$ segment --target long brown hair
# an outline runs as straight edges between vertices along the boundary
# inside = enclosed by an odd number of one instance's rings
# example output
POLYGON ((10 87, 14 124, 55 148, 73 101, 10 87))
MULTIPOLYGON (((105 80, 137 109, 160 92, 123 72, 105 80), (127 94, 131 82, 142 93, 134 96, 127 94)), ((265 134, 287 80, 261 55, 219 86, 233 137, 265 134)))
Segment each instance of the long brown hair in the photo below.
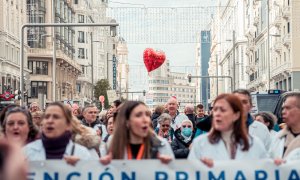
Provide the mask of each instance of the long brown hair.
MULTIPOLYGON (((235 113, 240 113, 240 117, 233 123, 233 133, 231 138, 234 140, 233 145, 231 149, 232 150, 231 154, 231 158, 235 158, 235 151, 238 144, 242 145, 242 151, 246 151, 248 150, 250 145, 249 144, 248 135, 246 127, 246 119, 243 115, 243 107, 241 102, 238 97, 232 94, 221 94, 215 99, 214 104, 219 100, 223 100, 227 101, 234 112, 235 113)), ((221 132, 217 130, 213 127, 210 132, 208 136, 209 142, 213 144, 218 143, 221 138, 221 132)))
MULTIPOLYGON (((114 129, 111 143, 109 149, 109 150, 112 154, 112 158, 115 159, 124 159, 124 156, 125 150, 129 144, 129 135, 130 129, 128 126, 128 122, 130 118, 130 116, 132 112, 137 106, 142 105, 146 106, 143 102, 135 101, 126 101, 120 108, 115 120, 114 129)), ((147 159, 151 158, 151 154, 150 150, 151 146, 151 138, 153 134, 150 130, 150 128, 149 127, 149 132, 147 137, 146 137, 144 141, 145 143, 145 151, 143 157, 143 159, 147 159)))

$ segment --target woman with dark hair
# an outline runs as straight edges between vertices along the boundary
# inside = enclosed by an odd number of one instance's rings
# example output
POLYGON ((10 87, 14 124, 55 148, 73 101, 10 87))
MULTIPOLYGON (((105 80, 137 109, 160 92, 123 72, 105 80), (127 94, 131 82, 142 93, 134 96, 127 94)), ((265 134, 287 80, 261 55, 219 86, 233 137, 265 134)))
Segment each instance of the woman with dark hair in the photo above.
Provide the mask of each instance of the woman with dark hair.
POLYGON ((18 105, 14 104, 10 104, 4 108, 0 111, 0 125, 2 126, 5 116, 5 114, 7 111, 16 107, 21 107, 18 105))
POLYGON ((250 136, 247 132, 246 125, 246 120, 243 115, 243 109, 242 104, 238 97, 232 94, 220 94, 216 99, 212 111, 213 118, 212 121, 212 128, 208 134, 201 135, 194 140, 188 159, 199 159, 205 164, 209 167, 213 167, 213 160, 231 160, 235 159, 242 160, 252 160, 259 159, 267 157, 267 153, 264 146, 260 140, 255 137, 250 136))
POLYGON ((272 140, 276 138, 277 132, 273 130, 276 122, 277 120, 276 116, 270 113, 266 112, 261 112, 255 115, 255 120, 260 122, 264 124, 265 126, 266 124, 266 126, 270 132, 271 138, 272 140))
POLYGON ((169 144, 166 140, 158 138, 150 127, 151 123, 150 114, 148 109, 144 103, 135 101, 128 101, 123 104, 120 108, 116 117, 114 126, 113 135, 110 142, 108 142, 108 154, 100 159, 101 164, 106 164, 110 163, 111 159, 138 159, 136 160, 145 159, 160 159, 164 163, 168 163, 172 159, 174 159, 174 155, 171 148, 169 144))
POLYGON ((61 103, 59 102, 55 102, 48 105, 43 118, 43 122, 41 140, 37 140, 29 144, 24 147, 24 152, 28 160, 32 161, 54 159, 60 159, 64 158, 67 162, 71 164, 75 164, 79 159, 87 160, 92 159, 91 155, 88 150, 84 147, 80 145, 75 143, 71 140, 72 136, 72 124, 73 116, 71 110, 61 103))
POLYGON ((38 129, 34 124, 32 120, 32 117, 28 110, 20 107, 15 107, 11 109, 9 109, 6 111, 4 120, 2 125, 3 129, 3 132, 5 136, 8 141, 16 143, 22 146, 23 146, 37 139, 38 137, 39 130, 38 129))

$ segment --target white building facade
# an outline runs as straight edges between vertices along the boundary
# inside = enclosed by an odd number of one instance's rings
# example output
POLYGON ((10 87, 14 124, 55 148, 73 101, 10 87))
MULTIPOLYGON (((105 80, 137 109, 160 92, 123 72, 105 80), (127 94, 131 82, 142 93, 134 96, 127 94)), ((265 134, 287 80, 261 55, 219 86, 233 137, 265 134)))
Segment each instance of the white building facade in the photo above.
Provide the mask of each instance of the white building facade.
POLYGON ((211 79, 211 97, 210 101, 212 102, 217 95, 221 93, 230 92, 236 89, 242 88, 246 88, 248 80, 248 76, 245 76, 246 72, 246 68, 248 65, 246 52, 247 46, 247 39, 245 35, 245 24, 244 13, 246 10, 246 1, 232 0, 226 1, 219 1, 219 6, 217 11, 213 18, 211 28, 211 58, 209 64, 209 75, 220 76, 216 79, 211 79))
MULTIPOLYGON (((25 65, 30 71, 30 75, 31 87, 28 94, 30 98, 29 102, 39 101, 42 107, 48 102, 70 100, 74 98, 76 89, 76 80, 81 72, 81 68, 75 60, 75 32, 73 27, 63 27, 55 28, 56 46, 56 56, 55 79, 53 80, 53 50, 52 27, 39 27, 35 28, 28 28, 27 35, 27 41, 29 48, 27 55, 29 61, 25 65), (55 89, 53 92, 53 83, 55 83, 55 89)), ((60 23, 58 22, 71 23, 75 21, 73 5, 71 1, 56 0, 54 5, 49 1, 43 0, 29 0, 27 3, 27 13, 28 23, 49 23, 53 22, 53 18, 55 18, 55 22, 60 23), (55 6, 55 14, 53 15, 51 10, 53 6, 55 6)))
MULTIPOLYGON (((19 90, 20 84, 20 30, 22 25, 26 23, 26 0, 12 1, 5 1, 1 0, 0 3, 0 86, 0 94, 7 90, 11 92, 15 92, 15 90, 19 90)), ((26 56, 23 63, 27 64, 27 58, 26 56)), ((25 54, 27 50, 26 43, 24 45, 25 49, 25 54)), ((27 73, 29 72, 26 68, 25 72, 27 73)))
POLYGON ((273 0, 268 2, 270 3, 255 1, 249 1, 247 5, 247 20, 249 23, 247 27, 248 47, 247 51, 249 66, 247 69, 247 73, 249 77, 249 82, 247 86, 250 89, 254 91, 260 91, 270 89, 279 89, 287 91, 296 90, 300 90, 300 84, 298 80, 300 77, 300 63, 298 59, 299 57, 300 37, 299 33, 300 19, 300 2, 293 0, 285 0, 281 1, 277 0, 273 0), (268 37, 267 28, 269 24, 269 48, 268 45, 268 37), (269 23, 268 21, 268 8, 269 10, 269 23))

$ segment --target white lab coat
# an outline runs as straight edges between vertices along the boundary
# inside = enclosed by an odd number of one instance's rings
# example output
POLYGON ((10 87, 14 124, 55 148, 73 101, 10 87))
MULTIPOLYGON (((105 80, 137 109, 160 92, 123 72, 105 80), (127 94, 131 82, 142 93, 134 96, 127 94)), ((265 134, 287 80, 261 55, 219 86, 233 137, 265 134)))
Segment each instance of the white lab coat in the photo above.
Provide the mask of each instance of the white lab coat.
MULTIPOLYGON (((272 158, 283 158, 284 154, 284 148, 287 135, 291 132, 290 131, 288 128, 285 128, 278 132, 278 133, 274 141, 273 141, 269 151, 269 156, 272 158)), ((290 154, 294 153, 295 150, 299 151, 298 149, 300 148, 299 143, 300 145, 300 136, 297 136, 295 139, 290 142, 289 147, 290 148, 295 149, 291 151, 290 152, 284 159, 288 159, 291 158, 290 154)))
POLYGON ((288 154, 285 159, 285 160, 290 161, 298 160, 299 162, 300 158, 300 148, 296 148, 298 149, 295 149, 288 154))
MULTIPOLYGON (((215 144, 211 144, 208 139, 208 134, 203 134, 194 139, 188 158, 188 160, 193 160, 197 159, 199 160, 202 158, 210 158, 214 160, 229 160, 231 159, 229 154, 223 141, 224 140, 219 140, 219 142, 215 144)), ((264 158, 268 157, 267 156, 267 151, 266 151, 264 146, 260 140, 256 137, 249 136, 249 139, 250 147, 248 151, 242 151, 242 146, 238 145, 235 158, 237 160, 256 160, 264 158)))
POLYGON ((270 147, 272 141, 270 133, 268 129, 265 125, 260 122, 256 121, 255 121, 249 126, 249 130, 248 131, 250 136, 255 136, 259 139, 261 140, 261 141, 264 145, 266 150, 268 151, 270 147))
MULTIPOLYGON (((23 151, 28 161, 39 161, 46 160, 46 153, 43 145, 42 140, 37 140, 33 142, 26 145, 23 149, 23 151)), ((74 152, 73 156, 80 158, 80 160, 94 160, 98 159, 98 156, 92 156, 88 149, 70 140, 67 146, 65 151, 65 155, 71 155, 73 145, 75 145, 74 152)))
MULTIPOLYGON (((173 159, 175 159, 175 157, 172 149, 169 142, 165 139, 160 137, 157 137, 161 142, 160 146, 158 147, 158 151, 160 155, 167 155, 171 157, 173 159)), ((113 137, 114 136, 110 136, 109 139, 105 145, 101 145, 100 149, 101 157, 105 156, 106 154, 107 156, 109 146, 111 145, 111 141, 113 137)), ((124 159, 127 159, 127 148, 125 148, 124 157, 124 159)))
POLYGON ((270 146, 270 148, 272 144, 276 139, 278 132, 277 132, 273 130, 270 131, 271 142, 272 142, 270 146))

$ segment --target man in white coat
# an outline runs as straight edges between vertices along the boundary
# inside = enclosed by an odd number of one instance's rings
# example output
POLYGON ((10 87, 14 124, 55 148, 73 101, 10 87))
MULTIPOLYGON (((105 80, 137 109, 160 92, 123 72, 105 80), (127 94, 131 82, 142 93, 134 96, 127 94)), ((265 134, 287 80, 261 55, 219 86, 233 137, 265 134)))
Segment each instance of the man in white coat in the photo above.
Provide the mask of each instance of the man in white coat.
POLYGON ((297 156, 297 159, 300 159, 300 92, 289 92, 285 97, 282 107, 282 118, 285 123, 286 123, 286 127, 279 132, 276 137, 276 138, 272 144, 272 145, 269 152, 271 158, 275 158, 276 159, 280 158, 289 160, 290 159, 295 159, 295 157, 290 157, 293 156, 297 156))
POLYGON ((249 91, 245 89, 238 89, 233 92, 241 101, 243 106, 244 112, 244 116, 246 117, 247 121, 247 123, 248 131, 250 135, 258 137, 262 142, 268 151, 271 144, 271 138, 270 133, 267 127, 263 124, 257 121, 254 121, 253 118, 250 113, 252 106, 252 102, 251 95, 249 91))

